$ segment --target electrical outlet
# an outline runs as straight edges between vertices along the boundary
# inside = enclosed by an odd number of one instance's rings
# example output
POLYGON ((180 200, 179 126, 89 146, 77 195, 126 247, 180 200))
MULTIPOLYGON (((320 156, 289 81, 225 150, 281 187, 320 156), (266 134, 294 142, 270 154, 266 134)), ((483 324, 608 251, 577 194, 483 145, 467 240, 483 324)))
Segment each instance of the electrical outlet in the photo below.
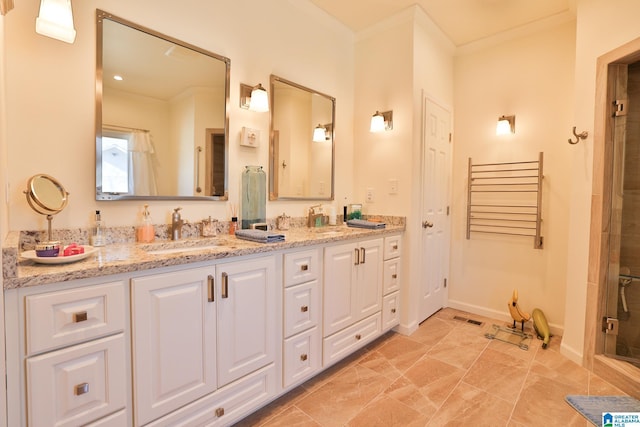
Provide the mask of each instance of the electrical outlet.
POLYGON ((388 181, 389 187, 389 194, 398 194, 398 180, 396 179, 391 179, 388 181))
POLYGON ((324 195, 325 191, 325 185, 324 181, 319 181, 319 189, 318 191, 320 195, 324 195))
POLYGON ((366 198, 365 196, 366 202, 370 203, 374 202, 374 189, 372 188, 367 188, 366 191, 366 198))

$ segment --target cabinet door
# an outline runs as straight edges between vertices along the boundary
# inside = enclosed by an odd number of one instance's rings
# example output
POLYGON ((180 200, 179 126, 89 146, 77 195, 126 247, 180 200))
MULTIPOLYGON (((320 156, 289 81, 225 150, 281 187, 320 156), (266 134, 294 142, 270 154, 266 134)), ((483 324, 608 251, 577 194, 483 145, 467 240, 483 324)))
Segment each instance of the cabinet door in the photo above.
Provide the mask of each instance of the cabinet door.
POLYGON ((356 271, 357 271, 356 290, 357 296, 356 301, 357 303, 355 313, 356 321, 363 319, 381 310, 382 294, 382 239, 375 239, 358 243, 360 258, 356 271))
POLYGON ((258 259, 221 264, 216 267, 216 273, 218 313, 218 383, 220 387, 268 364, 275 360, 275 347, 278 336, 276 326, 276 303, 275 258, 270 256, 258 259))
POLYGON ((356 288, 353 284, 357 266, 359 250, 355 244, 345 244, 325 248, 324 267, 324 275, 323 300, 324 316, 323 320, 324 332, 322 336, 326 337, 355 322, 354 314, 357 306, 357 300, 356 288))
POLYGON ((189 270, 154 275, 132 279, 132 315, 135 424, 142 425, 198 398, 216 389, 216 304, 212 301, 208 276, 213 274, 213 268, 198 268, 189 270))

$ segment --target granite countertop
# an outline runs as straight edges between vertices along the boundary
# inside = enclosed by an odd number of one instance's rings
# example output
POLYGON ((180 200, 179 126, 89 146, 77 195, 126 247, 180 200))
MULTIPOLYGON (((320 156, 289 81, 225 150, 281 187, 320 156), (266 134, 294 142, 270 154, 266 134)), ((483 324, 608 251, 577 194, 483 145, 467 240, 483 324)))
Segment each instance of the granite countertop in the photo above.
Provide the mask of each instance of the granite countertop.
POLYGON ((295 227, 287 231, 277 231, 285 235, 285 240, 281 242, 263 244, 240 239, 230 235, 219 233, 217 237, 183 239, 179 241, 159 240, 149 244, 135 243, 123 243, 111 244, 98 248, 96 252, 79 261, 63 264, 41 264, 19 257, 20 242, 17 233, 8 237, 3 248, 3 279, 4 289, 10 289, 131 272, 170 266, 185 265, 190 263, 221 259, 239 256, 266 253, 274 251, 349 240, 369 236, 373 237, 405 231, 404 219, 392 224, 387 222, 386 228, 373 230, 340 226, 329 226, 318 228, 295 227), (151 253, 153 251, 176 248, 176 246, 185 247, 186 251, 177 252, 151 253), (192 248, 203 246, 200 250, 192 248))

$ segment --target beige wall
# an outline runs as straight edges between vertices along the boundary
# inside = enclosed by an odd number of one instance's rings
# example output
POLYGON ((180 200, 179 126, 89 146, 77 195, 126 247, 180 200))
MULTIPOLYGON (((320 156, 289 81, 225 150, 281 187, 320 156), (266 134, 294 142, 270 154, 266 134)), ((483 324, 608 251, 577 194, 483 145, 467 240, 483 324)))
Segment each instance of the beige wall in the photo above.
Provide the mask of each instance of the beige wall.
MULTIPOLYGON (((124 0, 73 1, 73 10, 77 37, 74 44, 68 44, 36 34, 34 27, 39 5, 37 0, 16 1, 14 10, 4 17, 7 45, 3 45, 6 57, 7 111, 8 170, 9 198, 9 230, 46 228, 45 219, 29 209, 22 193, 28 178, 35 173, 47 173, 59 178, 71 194, 68 207, 54 219, 54 227, 88 227, 94 209, 101 209, 107 225, 133 225, 142 202, 95 202, 94 191, 95 8, 98 8, 211 51, 231 58, 230 139, 230 202, 238 204, 241 172, 247 164, 268 165, 269 114, 239 109, 239 83, 268 85, 272 73, 336 97, 336 165, 337 201, 351 196, 353 84, 354 65, 353 34, 305 1, 228 1, 224 0, 175 2, 142 0, 133 2, 124 0), (255 149, 238 146, 242 126, 261 130, 260 148, 255 149)), ((197 221, 210 215, 221 220, 229 220, 229 204, 225 202, 153 202, 149 204, 155 222, 169 221, 171 210, 179 204, 185 219, 197 221)), ((309 202, 268 202, 267 215, 272 218, 286 210, 289 215, 302 216, 309 202)))
POLYGON ((493 317, 509 319, 507 305, 514 289, 518 289, 520 305, 529 313, 535 308, 541 309, 556 332, 561 332, 564 321, 567 237, 569 218, 569 171, 567 167, 573 147, 566 141, 571 134, 575 40, 575 22, 569 22, 530 36, 523 37, 489 48, 455 57, 455 111, 451 272, 448 303, 453 307, 493 317), (544 172, 542 205, 544 248, 536 251, 532 237, 492 235, 472 233, 470 240, 466 239, 467 169, 469 156, 476 163, 489 163, 537 160, 539 151, 544 153, 544 172), (504 115, 516 115, 516 134, 495 136, 497 117, 504 115))
POLYGON ((449 108, 453 103, 453 45, 419 8, 409 8, 403 12, 359 34, 356 43, 356 70, 354 122, 354 199, 348 202, 362 202, 366 213, 406 216, 408 221, 403 243, 403 282, 405 287, 402 295, 401 316, 401 329, 409 333, 419 323, 417 307, 422 257, 420 248, 421 140, 421 105, 423 92, 449 108), (379 133, 369 133, 370 117, 377 110, 382 111, 393 110, 393 130, 379 133), (391 179, 398 180, 398 194, 389 194, 389 183, 391 179), (374 189, 374 202, 367 203, 365 197, 367 188, 374 189))

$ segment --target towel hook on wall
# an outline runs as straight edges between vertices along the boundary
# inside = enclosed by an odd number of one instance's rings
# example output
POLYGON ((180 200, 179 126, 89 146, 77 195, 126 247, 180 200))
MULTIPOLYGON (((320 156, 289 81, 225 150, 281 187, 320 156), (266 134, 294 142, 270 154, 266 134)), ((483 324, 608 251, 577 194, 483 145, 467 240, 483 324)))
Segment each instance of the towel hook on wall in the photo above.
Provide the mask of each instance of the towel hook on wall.
POLYGON ((573 144, 571 145, 577 144, 580 140, 585 139, 588 137, 588 132, 586 131, 584 131, 578 134, 577 132, 576 134, 576 127, 574 126, 572 130, 573 134, 576 138, 575 142, 574 140, 573 142, 571 138, 569 139, 568 140, 569 144, 573 144))

